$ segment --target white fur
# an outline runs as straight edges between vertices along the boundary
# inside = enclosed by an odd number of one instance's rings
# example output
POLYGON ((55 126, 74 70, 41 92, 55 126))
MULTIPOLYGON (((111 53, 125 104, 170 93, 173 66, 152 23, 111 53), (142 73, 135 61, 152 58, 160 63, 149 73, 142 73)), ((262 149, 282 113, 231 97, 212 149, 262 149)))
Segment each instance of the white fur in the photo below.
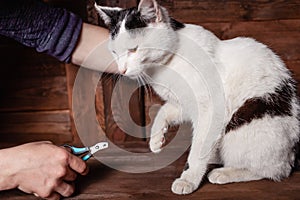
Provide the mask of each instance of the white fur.
POLYGON ((98 6, 95 2, 94 6, 95 8, 98 12, 106 24, 109 24, 111 22, 110 17, 111 16, 108 16, 104 11, 103 13, 103 9, 111 11, 119 11, 123 9, 118 7, 114 7, 98 6))
MULTIPOLYGON (((208 176, 210 182, 221 184, 233 182, 256 180, 266 178, 277 180, 287 177, 290 173, 294 158, 292 148, 299 139, 299 107, 298 100, 294 97, 292 105, 293 109, 293 116, 279 116, 271 117, 267 115, 228 133, 224 134, 225 127, 235 112, 244 104, 246 100, 255 97, 261 97, 269 93, 273 93, 283 80, 290 78, 290 74, 279 57, 274 54, 268 47, 250 38, 238 38, 222 41, 213 34, 200 26, 186 24, 185 28, 174 32, 167 23, 157 22, 149 25, 150 29, 142 29, 140 36, 133 36, 129 33, 120 34, 116 39, 110 41, 110 49, 125 56, 123 59, 118 58, 120 71, 126 68, 126 75, 132 78, 141 78, 142 72, 151 78, 154 89, 166 102, 156 116, 151 132, 150 148, 154 152, 161 151, 165 130, 169 124, 176 124, 191 120, 194 129, 191 149, 188 159, 189 169, 183 172, 179 178, 172 184, 172 191, 177 194, 187 194, 196 190, 205 175, 209 159, 215 156, 213 152, 220 152, 220 158, 225 167, 211 171, 208 176), (225 112, 225 119, 217 117, 211 120, 215 108, 212 102, 212 95, 207 89, 207 85, 198 70, 204 75, 210 70, 210 66, 202 65, 197 68, 191 68, 182 57, 200 53, 195 49, 187 49, 185 38, 189 38, 203 50, 212 60, 220 77, 223 86, 226 111, 220 110, 219 112, 225 112), (200 156, 199 150, 204 146, 212 120, 224 129, 220 131, 217 146, 210 146, 211 151, 206 152, 206 156, 200 156), (137 43, 139 47, 136 53, 128 54, 127 49, 137 43), (170 70, 179 74, 183 80, 175 79, 170 70), (178 97, 183 97, 179 101, 178 97)), ((199 64, 206 59, 200 57, 199 64)))
MULTIPOLYGON (((299 139, 299 121, 297 117, 299 114, 298 100, 294 99, 293 108, 293 116, 281 117, 280 116, 274 117, 266 116, 261 119, 253 120, 249 125, 244 125, 236 130, 230 132, 220 138, 219 148, 221 161, 228 170, 214 170, 208 175, 210 182, 221 184, 233 182, 256 180, 264 178, 272 179, 277 181, 289 176, 294 159, 294 154, 291 149, 299 139)), ((244 103, 248 99, 255 97, 260 97, 267 93, 274 93, 276 88, 284 80, 290 76, 282 61, 268 48, 264 45, 249 38, 236 38, 231 40, 219 41, 209 32, 193 25, 187 25, 187 27, 180 31, 190 36, 211 55, 215 62, 223 82, 227 110, 225 121, 229 122, 232 116, 244 103)), ((173 183, 172 192, 179 194, 185 194, 193 192, 199 185, 206 170, 208 159, 200 159, 197 154, 199 154, 197 149, 202 145, 201 140, 204 134, 200 130, 194 129, 194 137, 192 142, 192 146, 188 160, 189 166, 193 165, 198 166, 183 172, 180 178, 173 183)), ((181 107, 183 111, 182 119, 177 118, 178 121, 191 120, 193 124, 198 123, 194 121, 193 108, 188 102, 183 102, 184 105, 175 105, 172 107, 181 107)), ((176 70, 185 76, 187 81, 191 81, 195 72, 191 71, 186 71, 185 67, 177 65, 177 60, 166 66, 176 70)), ((210 100, 208 95, 202 94, 202 99, 198 101, 199 107, 206 108, 210 100)), ((178 95, 185 95, 185 88, 180 88, 174 83, 169 85, 171 91, 176 91, 178 95)), ((150 149, 157 153, 162 146, 154 145, 154 141, 162 135, 156 136, 150 139, 150 149)), ((160 81, 164 79, 169 82, 166 75, 158 72, 154 79, 160 81)), ((164 92, 161 92, 158 88, 154 87, 157 93, 166 100, 172 102, 164 92)), ((195 119, 204 121, 209 119, 202 116, 195 119)), ((211 111, 203 109, 203 116, 207 115, 211 111)), ((203 128, 210 125, 203 123, 199 126, 203 128)), ((202 86, 194 85, 196 91, 202 86)), ((156 123, 152 126, 158 130, 156 123)))

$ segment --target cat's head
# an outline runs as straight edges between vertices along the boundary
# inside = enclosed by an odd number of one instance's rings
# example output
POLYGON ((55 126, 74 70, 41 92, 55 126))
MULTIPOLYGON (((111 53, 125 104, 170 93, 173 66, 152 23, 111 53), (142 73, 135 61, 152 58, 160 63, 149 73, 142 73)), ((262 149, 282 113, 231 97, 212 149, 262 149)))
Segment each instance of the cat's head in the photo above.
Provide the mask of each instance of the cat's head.
POLYGON ((142 72, 151 67, 163 66, 170 61, 177 48, 178 42, 178 37, 176 31, 177 30, 184 27, 184 25, 169 17, 168 12, 154 0, 141 0, 139 4, 138 8, 123 9, 115 7, 104 7, 94 4, 101 17, 109 28, 110 34, 109 48, 117 61, 119 72, 124 75, 134 78, 138 77, 142 72))

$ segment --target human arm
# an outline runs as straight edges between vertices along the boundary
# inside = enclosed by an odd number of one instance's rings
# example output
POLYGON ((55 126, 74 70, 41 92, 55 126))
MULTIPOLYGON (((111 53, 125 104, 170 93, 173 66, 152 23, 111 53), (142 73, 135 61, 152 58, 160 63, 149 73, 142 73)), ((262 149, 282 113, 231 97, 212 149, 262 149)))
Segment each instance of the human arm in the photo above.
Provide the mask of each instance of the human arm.
POLYGON ((55 145, 49 142, 35 142, 0 150, 0 190, 5 190, 14 188, 18 188, 27 193, 32 193, 43 198, 59 199, 62 196, 70 196, 74 191, 74 186, 71 182, 75 180, 78 173, 83 175, 87 174, 88 170, 86 163, 79 158, 73 155, 63 148, 55 145))
POLYGON ((114 61, 113 57, 107 47, 107 45, 109 34, 108 30, 104 28, 97 26, 85 23, 83 23, 81 33, 77 44, 72 54, 71 58, 71 62, 80 66, 94 70, 112 73, 118 72, 117 66, 114 61))
POLYGON ((63 62, 67 63, 72 61, 75 64, 80 65, 93 70, 109 72, 117 72, 117 68, 113 61, 111 53, 109 52, 105 43, 108 38, 108 31, 103 28, 85 23, 76 15, 64 9, 51 7, 44 3, 33 0, 16 0, 12 1, 0 1, 0 35, 6 36, 15 40, 26 46, 34 48, 39 52, 43 52, 52 56, 63 62))

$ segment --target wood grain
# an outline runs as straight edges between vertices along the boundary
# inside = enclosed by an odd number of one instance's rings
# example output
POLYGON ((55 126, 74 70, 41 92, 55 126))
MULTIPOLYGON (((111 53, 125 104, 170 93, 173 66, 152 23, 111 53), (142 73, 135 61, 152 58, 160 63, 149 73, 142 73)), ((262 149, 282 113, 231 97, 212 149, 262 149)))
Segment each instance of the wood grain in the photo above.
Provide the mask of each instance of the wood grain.
POLYGON ((147 91, 144 96, 145 100, 145 125, 147 126, 146 131, 147 140, 149 141, 151 133, 151 128, 154 121, 156 115, 160 108, 164 103, 164 102, 155 92, 151 87, 148 88, 144 90, 147 91))
POLYGON ((28 142, 39 140, 50 140, 57 144, 61 144, 66 142, 70 142, 74 139, 70 133, 70 125, 69 110, 62 110, 60 111, 48 111, 26 112, 20 112, 0 113, 0 134, 1 148, 7 146, 11 146, 23 143, 28 142))
POLYGON ((30 111, 64 109, 68 109, 68 104, 66 88, 66 78, 58 76, 56 77, 47 77, 32 78, 28 79, 26 78, 22 79, 18 79, 2 82, 4 79, 1 80, 1 84, 0 111, 30 111))
POLYGON ((5 38, 0 36, 1 67, 0 70, 1 74, 5 74, 4 78, 11 79, 22 78, 41 77, 65 76, 66 74, 64 64, 58 61, 54 58, 48 55, 41 53, 37 52, 33 49, 22 46, 16 42, 5 38))
MULTIPOLYGON (((68 91, 69 101, 69 105, 71 122, 72 132, 74 139, 73 143, 79 145, 81 144, 81 142, 77 132, 76 127, 74 123, 73 104, 73 89, 76 78, 79 68, 80 67, 72 64, 68 64, 67 66, 66 64, 67 78, 68 91)), ((99 82, 97 88, 96 87, 95 100, 95 106, 96 116, 99 124, 103 130, 106 130, 105 118, 104 111, 105 104, 104 103, 103 94, 103 90, 101 82, 99 82)), ((86 120, 90 120, 92 119, 88 119, 86 120)))
MULTIPOLYGON (((66 87, 66 82, 64 65, 48 55, 38 53, 31 49, 21 46, 15 42, 10 41, 5 45, 0 47, 0 56, 1 60, 0 75, 0 111, 30 111, 62 109, 67 109, 68 105, 66 87)), ((6 41, 3 37, 2 40, 6 41)))
MULTIPOLYGON (((198 199, 209 200, 233 199, 242 200, 271 199, 281 200, 292 199, 298 199, 300 192, 300 171, 293 173, 291 177, 280 182, 275 182, 268 180, 264 180, 241 183, 237 183, 222 185, 209 184, 205 179, 200 188, 192 194, 183 196, 173 194, 170 189, 173 181, 180 175, 186 159, 186 153, 172 164, 160 170, 152 172, 139 174, 133 174, 121 172, 107 167, 92 159, 88 163, 90 167, 90 171, 88 175, 84 177, 79 177, 76 184, 77 191, 75 195, 67 199, 78 200, 95 199, 118 200, 152 200, 156 199, 163 200, 200 200, 198 199)), ((32 195, 28 195, 17 190, 1 191, 0 196, 4 199, 33 200, 38 199, 32 195)))
POLYGON ((127 95, 126 92, 130 91, 136 82, 128 80, 119 85, 119 87, 115 87, 117 81, 110 75, 106 75, 102 80, 103 89, 104 93, 105 113, 106 119, 106 132, 107 136, 110 140, 120 144, 126 141, 141 140, 141 138, 135 138, 127 134, 126 130, 130 130, 141 137, 145 135, 141 128, 132 128, 127 125, 133 123, 139 126, 143 125, 144 117, 144 103, 140 100, 144 97, 141 96, 140 89, 137 90, 132 93, 129 103, 122 98, 123 95, 127 95), (127 112, 128 110, 130 116, 124 114, 123 111, 127 112), (112 97, 116 98, 113 101, 112 97))
POLYGON ((71 127, 70 134, 73 135, 73 139, 72 144, 75 145, 81 146, 82 144, 82 143, 78 135, 74 121, 73 110, 73 102, 72 100, 73 88, 76 77, 79 67, 75 65, 71 64, 67 64, 65 65, 66 73, 67 90, 68 94, 68 101, 69 115, 71 127))
POLYGON ((267 45, 278 54, 285 60, 300 60, 300 48, 296 41, 300 40, 300 36, 299 32, 300 28, 300 19, 298 20, 278 20, 270 22, 271 21, 259 21, 261 22, 254 21, 250 22, 214 23, 203 23, 202 25, 209 30, 210 30, 222 39, 229 39, 237 37, 251 37, 267 45))
POLYGON ((287 67, 291 70, 293 76, 297 82, 298 90, 298 95, 300 98, 300 60, 296 60, 298 61, 287 61, 286 63, 287 67))
POLYGON ((102 5, 114 7, 127 8, 135 7, 137 5, 137 1, 139 0, 121 0, 123 1, 117 0, 96 0, 96 1, 98 5, 102 5))
POLYGON ((299 1, 295 0, 286 1, 278 0, 265 1, 257 0, 252 1, 232 0, 223 1, 215 0, 208 1, 198 0, 161 0, 160 3, 167 8, 170 13, 173 17, 177 19, 188 23, 211 22, 221 22, 244 21, 265 21, 281 19, 300 19, 300 8, 299 1))

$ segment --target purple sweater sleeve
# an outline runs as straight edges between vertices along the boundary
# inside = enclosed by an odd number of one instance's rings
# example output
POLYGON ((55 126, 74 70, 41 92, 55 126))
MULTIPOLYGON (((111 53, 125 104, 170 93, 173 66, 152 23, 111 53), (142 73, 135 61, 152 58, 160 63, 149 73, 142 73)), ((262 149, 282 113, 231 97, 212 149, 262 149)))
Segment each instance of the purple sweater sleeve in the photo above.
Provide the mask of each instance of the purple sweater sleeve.
POLYGON ((33 0, 5 0, 0 2, 0 34, 14 39, 24 45, 35 48, 39 52, 44 52, 55 57, 59 60, 65 62, 70 62, 72 52, 76 46, 82 27, 82 20, 74 14, 64 9, 51 7, 41 2, 33 0))

